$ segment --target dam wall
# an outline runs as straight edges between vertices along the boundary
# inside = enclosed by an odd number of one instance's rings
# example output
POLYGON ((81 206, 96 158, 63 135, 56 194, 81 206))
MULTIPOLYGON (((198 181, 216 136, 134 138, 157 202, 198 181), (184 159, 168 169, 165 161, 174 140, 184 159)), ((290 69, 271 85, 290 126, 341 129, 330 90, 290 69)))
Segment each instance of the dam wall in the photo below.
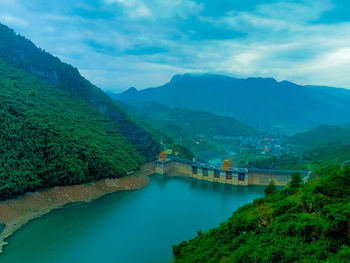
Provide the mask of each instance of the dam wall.
POLYGON ((236 168, 232 167, 229 169, 225 170, 220 167, 181 159, 168 159, 164 161, 159 160, 155 162, 155 173, 162 174, 177 175, 186 176, 192 178, 225 184, 240 185, 244 186, 253 185, 261 185, 266 186, 273 180, 277 186, 286 186, 292 178, 292 174, 299 173, 305 182, 308 178, 312 171, 298 170, 283 170, 261 169, 236 168))

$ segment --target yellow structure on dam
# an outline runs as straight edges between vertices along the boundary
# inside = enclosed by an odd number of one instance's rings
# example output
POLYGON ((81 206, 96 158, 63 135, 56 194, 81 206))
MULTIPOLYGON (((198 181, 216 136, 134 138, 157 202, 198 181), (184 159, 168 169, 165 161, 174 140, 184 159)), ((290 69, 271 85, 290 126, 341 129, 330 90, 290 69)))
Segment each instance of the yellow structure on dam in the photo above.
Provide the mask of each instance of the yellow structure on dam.
POLYGON ((251 185, 268 185, 273 180, 277 186, 284 186, 288 184, 291 179, 293 174, 300 173, 303 179, 307 180, 311 173, 311 171, 301 170, 282 170, 260 169, 240 168, 228 167, 228 162, 224 163, 223 167, 218 167, 211 165, 180 159, 165 159, 167 160, 162 159, 155 162, 155 173, 162 174, 169 174, 180 175, 207 181, 216 182, 225 184, 240 185, 246 186, 251 185))

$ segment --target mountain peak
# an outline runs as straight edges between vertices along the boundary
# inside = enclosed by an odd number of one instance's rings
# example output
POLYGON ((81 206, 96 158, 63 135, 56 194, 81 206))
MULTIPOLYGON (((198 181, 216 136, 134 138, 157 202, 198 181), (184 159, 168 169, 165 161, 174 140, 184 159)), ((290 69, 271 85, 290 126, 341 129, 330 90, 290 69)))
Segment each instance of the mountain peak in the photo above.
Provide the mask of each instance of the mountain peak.
POLYGON ((155 101, 173 107, 192 109, 210 112, 220 115, 232 117, 244 122, 256 125, 264 125, 272 127, 291 127, 292 129, 315 126, 323 123, 336 124, 341 124, 348 120, 348 116, 350 113, 350 107, 345 95, 350 95, 350 90, 338 97, 333 95, 330 101, 330 95, 286 81, 280 82, 273 78, 265 78, 259 77, 238 79, 230 76, 211 74, 185 74, 183 75, 175 75, 169 82, 162 86, 143 90, 136 93, 135 91, 122 93, 117 98, 123 101, 155 101))
POLYGON ((170 83, 175 83, 182 80, 187 79, 194 77, 195 76, 189 73, 185 73, 187 74, 177 74, 172 77, 170 81, 170 83))
POLYGON ((134 94, 138 92, 138 90, 134 87, 130 87, 130 88, 124 91, 123 93, 130 94, 134 94))

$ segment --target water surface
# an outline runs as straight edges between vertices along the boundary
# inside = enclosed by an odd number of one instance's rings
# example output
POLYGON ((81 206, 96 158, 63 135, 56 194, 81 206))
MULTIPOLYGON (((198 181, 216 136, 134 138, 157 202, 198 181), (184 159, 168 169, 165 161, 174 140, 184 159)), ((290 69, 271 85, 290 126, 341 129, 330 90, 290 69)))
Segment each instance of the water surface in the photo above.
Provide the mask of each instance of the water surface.
POLYGON ((9 245, 4 248, 4 252, 0 257, 0 263, 68 263, 72 262, 77 263, 125 263, 158 263, 169 262, 172 258, 172 245, 193 238, 199 229, 205 231, 218 225, 232 215, 234 210, 258 197, 263 196, 264 187, 255 186, 243 187, 226 185, 187 178, 153 175, 148 186, 139 190, 119 192, 103 197, 88 204, 81 204, 54 211, 38 219, 32 221, 8 239, 9 245))

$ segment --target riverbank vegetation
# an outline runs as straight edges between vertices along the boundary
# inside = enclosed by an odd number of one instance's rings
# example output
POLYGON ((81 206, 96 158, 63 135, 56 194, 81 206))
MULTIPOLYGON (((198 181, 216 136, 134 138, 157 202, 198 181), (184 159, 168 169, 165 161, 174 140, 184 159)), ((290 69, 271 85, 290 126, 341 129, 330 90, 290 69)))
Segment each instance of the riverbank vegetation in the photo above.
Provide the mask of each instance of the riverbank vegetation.
POLYGON ((199 231, 198 236, 189 241, 185 241, 173 247, 173 253, 175 257, 175 262, 211 262, 215 263, 236 262, 348 262, 350 257, 350 185, 349 181, 350 173, 350 165, 341 166, 332 165, 318 169, 316 178, 305 184, 301 183, 296 177, 289 187, 279 191, 269 191, 264 198, 257 199, 252 203, 242 207, 217 228, 212 229, 206 233, 199 231))

